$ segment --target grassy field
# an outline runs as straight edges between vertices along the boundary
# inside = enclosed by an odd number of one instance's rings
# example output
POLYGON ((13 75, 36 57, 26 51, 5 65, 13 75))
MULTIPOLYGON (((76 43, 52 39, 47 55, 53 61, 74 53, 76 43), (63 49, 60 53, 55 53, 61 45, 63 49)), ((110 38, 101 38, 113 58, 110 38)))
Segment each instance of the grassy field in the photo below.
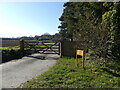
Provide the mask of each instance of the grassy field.
MULTIPOLYGON (((8 47, 0 47, 1 50, 7 50, 16 49, 20 49, 20 46, 10 46, 8 47)), ((41 47, 46 47, 46 46, 41 44, 39 45, 34 45, 32 46, 41 47)), ((47 46, 51 46, 52 45, 56 43, 54 43, 43 43, 47 45, 48 44, 50 44, 47 46)))
POLYGON ((20 49, 20 46, 10 46, 8 47, 0 47, 1 50, 4 50, 2 49, 7 50, 16 49, 20 49))
POLYGON ((25 48, 25 50, 32 47, 31 51, 32 50, 34 50, 34 49, 38 50, 42 49, 41 50, 44 48, 53 46, 55 43, 45 43, 43 44, 41 43, 37 45, 35 44, 31 44, 27 45, 26 43, 25 48))
POLYGON ((94 61, 90 60, 86 60, 85 64, 86 62, 85 71, 81 66, 81 59, 79 59, 79 64, 78 68, 75 64, 75 59, 73 58, 64 57, 57 60, 57 61, 56 65, 51 68, 46 72, 41 75, 36 77, 29 81, 28 81, 22 85, 21 84, 21 88, 117 88, 119 87, 120 89, 120 81, 119 83, 120 77, 120 68, 119 64, 115 63, 108 63, 108 66, 115 66, 114 64, 116 64, 116 69, 117 67, 118 71, 116 70, 109 69, 109 68, 105 66, 103 62, 100 61, 102 60, 94 61))

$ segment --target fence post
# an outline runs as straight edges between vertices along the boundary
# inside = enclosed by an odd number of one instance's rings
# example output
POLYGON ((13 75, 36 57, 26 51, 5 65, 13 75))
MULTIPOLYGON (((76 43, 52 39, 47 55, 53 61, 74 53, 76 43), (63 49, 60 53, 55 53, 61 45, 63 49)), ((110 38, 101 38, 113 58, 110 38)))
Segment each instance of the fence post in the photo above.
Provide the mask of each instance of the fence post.
POLYGON ((24 40, 20 40, 20 50, 22 53, 23 55, 24 53, 24 40))
POLYGON ((61 58, 61 41, 59 41, 59 54, 61 58))
POLYGON ((61 41, 60 46, 60 53, 61 53, 60 55, 61 59, 63 55, 64 57, 64 41, 61 41))

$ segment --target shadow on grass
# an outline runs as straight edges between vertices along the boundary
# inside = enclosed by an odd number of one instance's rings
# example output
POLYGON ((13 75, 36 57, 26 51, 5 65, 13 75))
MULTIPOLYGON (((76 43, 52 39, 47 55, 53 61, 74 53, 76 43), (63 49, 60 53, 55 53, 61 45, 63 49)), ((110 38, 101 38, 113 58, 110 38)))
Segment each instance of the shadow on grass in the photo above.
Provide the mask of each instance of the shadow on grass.
POLYGON ((112 76, 119 77, 120 77, 120 74, 117 74, 105 68, 102 68, 102 70, 103 70, 112 75, 112 76))

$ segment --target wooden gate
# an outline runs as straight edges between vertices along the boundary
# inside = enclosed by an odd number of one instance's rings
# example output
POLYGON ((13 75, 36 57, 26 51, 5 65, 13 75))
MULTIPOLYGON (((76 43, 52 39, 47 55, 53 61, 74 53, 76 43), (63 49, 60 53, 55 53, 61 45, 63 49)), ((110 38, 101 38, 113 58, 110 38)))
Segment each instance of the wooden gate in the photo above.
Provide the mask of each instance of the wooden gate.
POLYGON ((37 52, 41 54, 56 54, 60 55, 61 49, 61 42, 59 41, 26 41, 28 40, 24 41, 22 39, 21 44, 21 49, 26 50, 37 52))

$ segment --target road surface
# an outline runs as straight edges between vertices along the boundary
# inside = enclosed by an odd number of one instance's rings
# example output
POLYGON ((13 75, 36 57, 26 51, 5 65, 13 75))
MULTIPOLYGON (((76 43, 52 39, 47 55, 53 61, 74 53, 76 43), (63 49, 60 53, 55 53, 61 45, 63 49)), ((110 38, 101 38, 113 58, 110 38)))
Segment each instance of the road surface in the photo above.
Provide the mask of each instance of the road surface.
POLYGON ((42 55, 38 54, 34 54, 26 57, 21 58, 23 59, 14 60, 3 64, 0 64, 0 75, 2 75, 2 79, 0 81, 2 80, 2 82, 0 82, 0 86, 1 84, 0 88, 16 88, 18 87, 23 83, 37 76, 38 75, 39 75, 46 71, 56 63, 56 61, 59 57, 59 55, 53 54, 48 54, 42 55), (45 60, 43 57, 41 61, 41 58, 43 56, 45 56, 45 60))

